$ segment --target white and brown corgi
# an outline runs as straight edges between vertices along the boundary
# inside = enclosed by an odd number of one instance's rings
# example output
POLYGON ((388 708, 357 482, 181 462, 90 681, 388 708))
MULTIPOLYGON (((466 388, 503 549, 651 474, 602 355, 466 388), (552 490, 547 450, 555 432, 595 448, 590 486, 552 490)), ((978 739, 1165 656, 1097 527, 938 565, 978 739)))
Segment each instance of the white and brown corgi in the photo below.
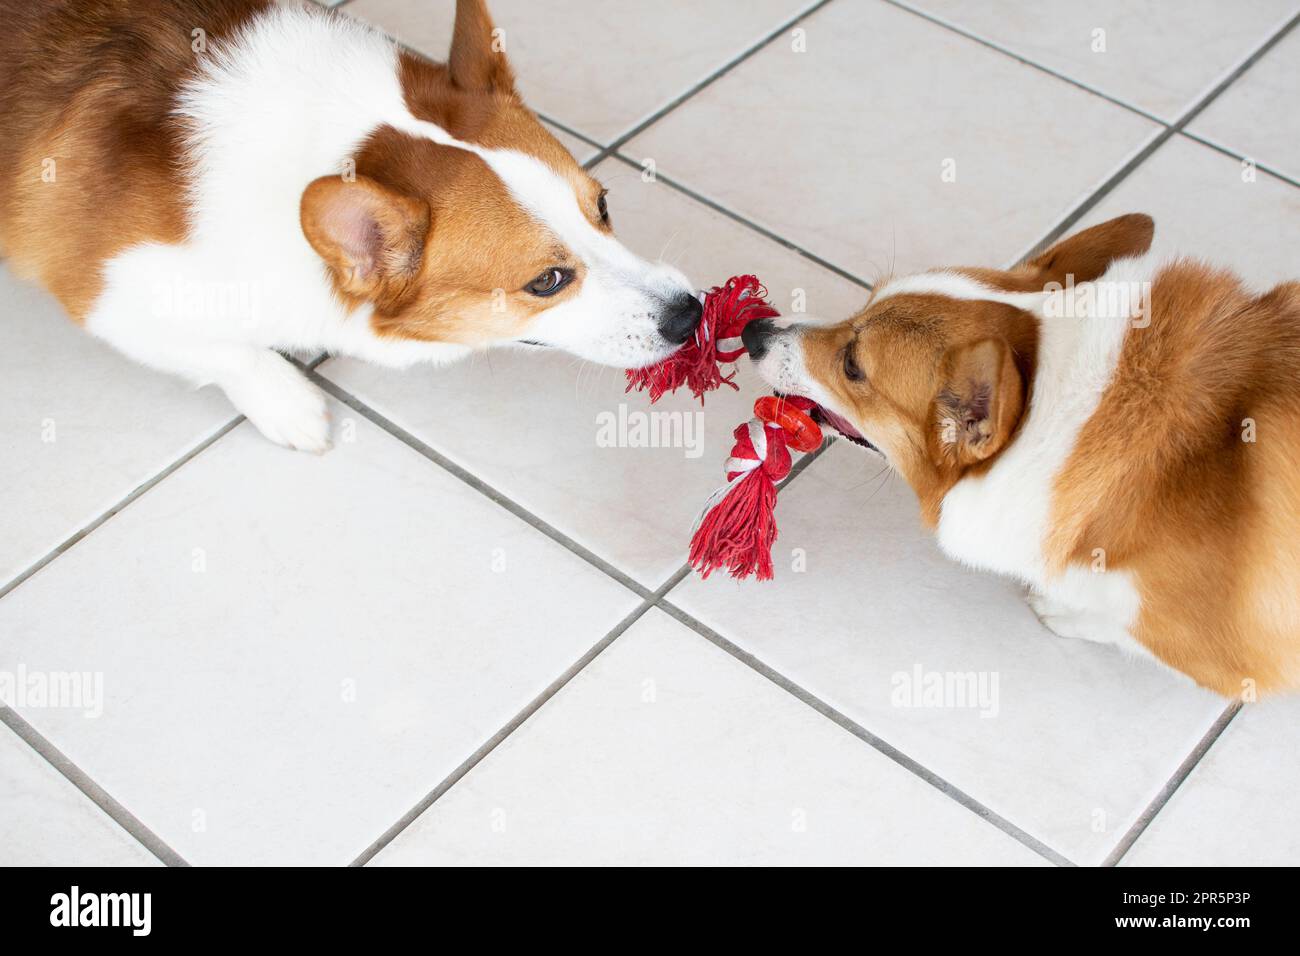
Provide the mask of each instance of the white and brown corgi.
POLYGON ((1130 214, 1086 230, 1011 271, 964 268, 932 271, 882 282, 862 312, 835 326, 751 324, 744 338, 759 371, 779 391, 807 396, 820 404, 822 421, 859 443, 873 445, 910 484, 945 553, 970 566, 1016 577, 1030 587, 1029 601, 1046 626, 1060 635, 1112 643, 1155 658, 1225 696, 1300 686, 1300 282, 1256 294, 1230 273, 1191 259, 1164 261, 1148 254, 1154 226, 1149 217, 1130 214))
POLYGON ((18 274, 41 281, 88 331, 146 365, 218 386, 268 438, 295 448, 321 452, 329 445, 326 407, 321 392, 278 352, 329 351, 394 366, 454 359, 481 347, 509 343, 557 346, 602 364, 643 367, 665 357, 691 335, 701 308, 684 275, 635 256, 613 237, 603 189, 542 126, 516 95, 510 67, 482 0, 458 0, 450 61, 443 67, 407 54, 373 30, 334 13, 277 6, 269 0, 0 0, 0 254, 18 274))

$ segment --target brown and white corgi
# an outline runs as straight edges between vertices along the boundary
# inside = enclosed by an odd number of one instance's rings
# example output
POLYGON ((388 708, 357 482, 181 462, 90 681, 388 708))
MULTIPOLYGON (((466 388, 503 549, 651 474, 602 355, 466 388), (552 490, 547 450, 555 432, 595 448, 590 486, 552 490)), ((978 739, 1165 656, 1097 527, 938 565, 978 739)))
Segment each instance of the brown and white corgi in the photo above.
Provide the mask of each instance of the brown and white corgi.
POLYGON ((943 551, 970 566, 1016 577, 1028 585, 1030 603, 1046 626, 1060 635, 1112 643, 1155 658, 1225 696, 1300 686, 1300 283, 1290 282, 1258 295, 1229 272, 1189 259, 1162 260, 1148 254, 1154 227, 1148 216, 1128 215, 1085 230, 1011 271, 975 268, 937 270, 884 281, 861 312, 840 324, 782 326, 770 320, 745 330, 746 345, 761 374, 779 391, 807 396, 819 403, 821 420, 857 443, 873 445, 911 485, 943 551))
POLYGON ((436 66, 404 52, 374 30, 336 14, 254 0, 0 0, 0 253, 18 274, 41 281, 88 331, 146 365, 218 386, 268 438, 294 448, 321 451, 329 445, 324 395, 277 351, 341 353, 393 366, 452 360, 478 348, 508 343, 557 346, 599 363, 642 367, 665 357, 692 334, 702 309, 683 274, 630 253, 612 234, 604 190, 541 125, 515 93, 512 72, 482 0, 458 0, 450 62, 436 66))

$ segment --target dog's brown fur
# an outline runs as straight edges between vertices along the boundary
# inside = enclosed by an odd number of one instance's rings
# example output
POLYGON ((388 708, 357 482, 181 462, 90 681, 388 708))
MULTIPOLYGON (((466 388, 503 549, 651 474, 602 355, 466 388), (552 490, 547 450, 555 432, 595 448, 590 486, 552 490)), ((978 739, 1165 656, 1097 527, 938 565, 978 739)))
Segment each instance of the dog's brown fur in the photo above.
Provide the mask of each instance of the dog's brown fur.
POLYGON ((1143 601, 1135 636, 1164 661, 1227 696, 1251 689, 1267 690, 1300 685, 1300 282, 1282 285, 1258 297, 1230 273, 1184 259, 1161 270, 1153 283, 1151 326, 1129 331, 1114 379, 1082 433, 1057 484, 1048 555, 1056 568, 1087 561, 1096 548, 1104 549, 1108 566, 1133 570, 1143 601))

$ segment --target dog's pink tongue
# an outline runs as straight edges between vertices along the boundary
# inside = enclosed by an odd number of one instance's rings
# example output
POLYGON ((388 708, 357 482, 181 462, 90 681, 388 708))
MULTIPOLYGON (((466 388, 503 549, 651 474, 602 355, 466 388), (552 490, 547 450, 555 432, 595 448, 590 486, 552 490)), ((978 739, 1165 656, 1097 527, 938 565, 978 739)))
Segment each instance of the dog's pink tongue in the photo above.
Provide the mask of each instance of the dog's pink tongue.
POLYGON ((847 437, 854 438, 860 440, 865 440, 864 436, 847 420, 824 406, 819 405, 818 408, 826 423, 847 437))

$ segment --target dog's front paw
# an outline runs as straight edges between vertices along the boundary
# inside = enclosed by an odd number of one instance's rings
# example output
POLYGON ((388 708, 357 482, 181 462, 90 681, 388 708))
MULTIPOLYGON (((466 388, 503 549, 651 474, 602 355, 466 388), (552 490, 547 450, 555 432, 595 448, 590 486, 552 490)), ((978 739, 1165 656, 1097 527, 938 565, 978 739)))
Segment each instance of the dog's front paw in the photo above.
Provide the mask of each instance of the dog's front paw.
POLYGON ((1027 595, 1027 602, 1042 624, 1049 630, 1060 637, 1098 641, 1102 639, 1093 634, 1090 628, 1087 614, 1046 596, 1030 591, 1027 595))
POLYGON ((304 378, 300 372, 280 356, 271 354, 267 361, 258 361, 256 371, 224 386, 231 401, 264 436, 275 443, 294 449, 320 454, 330 449, 330 421, 324 393, 304 378))

